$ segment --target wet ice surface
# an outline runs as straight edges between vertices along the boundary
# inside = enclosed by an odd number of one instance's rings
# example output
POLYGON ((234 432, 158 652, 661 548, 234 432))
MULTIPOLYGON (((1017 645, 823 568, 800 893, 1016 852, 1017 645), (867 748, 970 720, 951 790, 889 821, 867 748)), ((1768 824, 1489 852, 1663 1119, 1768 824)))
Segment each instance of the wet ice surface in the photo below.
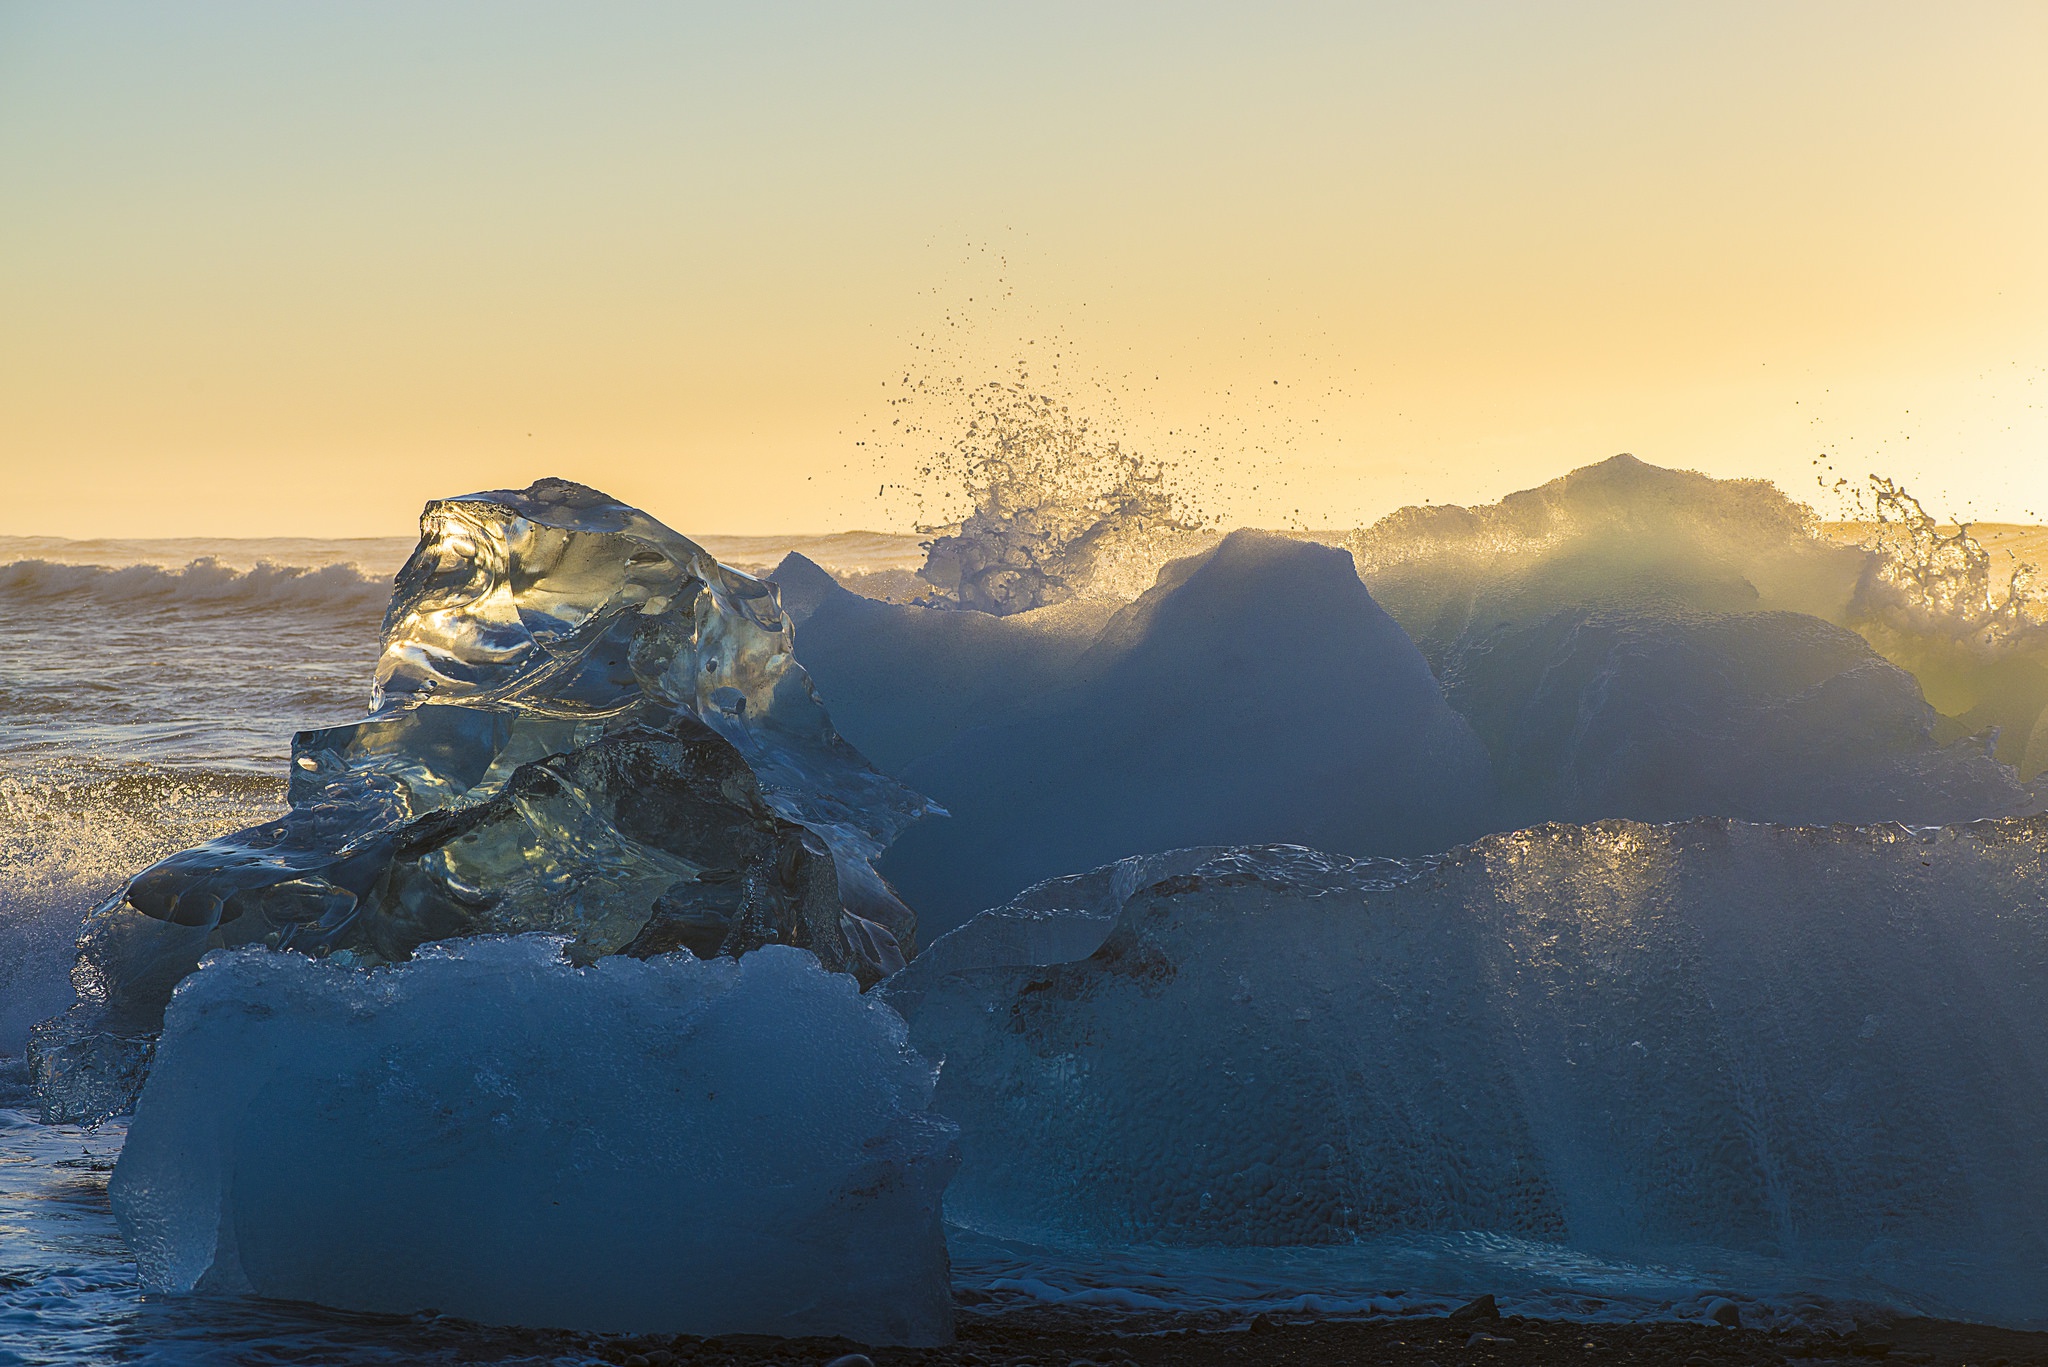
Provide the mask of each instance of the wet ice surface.
MULTIPOLYGON (((568 1336, 480 1326, 447 1318, 350 1314, 307 1305, 228 1296, 145 1296, 108 1204, 106 1179, 126 1135, 123 1121, 92 1131, 38 1125, 28 1114, 0 1106, 0 1360, 95 1367, 112 1362, 171 1366, 311 1361, 368 1366, 408 1363, 577 1364, 599 1361, 568 1336)), ((955 1294, 967 1314, 1050 1304, 1118 1310, 1178 1309, 1286 1312, 1367 1317, 1443 1313, 1468 1289, 1498 1294, 1504 1312, 1620 1321, 1706 1318, 1707 1300, 1729 1281, 1760 1285, 1757 1268, 1730 1264, 1698 1270, 1605 1263, 1518 1240, 1491 1238, 1398 1239, 1350 1248, 1306 1250, 1199 1250, 1140 1248, 1089 1253, 998 1240, 956 1228, 948 1231, 955 1294)), ((1855 1297, 1855 1288, 1817 1288, 1808 1283, 1745 1305, 1746 1315, 1821 1328, 1872 1313, 1885 1303, 1855 1297)), ((0 1062, 0 1101, 5 1099, 6 1064, 0 1062)))

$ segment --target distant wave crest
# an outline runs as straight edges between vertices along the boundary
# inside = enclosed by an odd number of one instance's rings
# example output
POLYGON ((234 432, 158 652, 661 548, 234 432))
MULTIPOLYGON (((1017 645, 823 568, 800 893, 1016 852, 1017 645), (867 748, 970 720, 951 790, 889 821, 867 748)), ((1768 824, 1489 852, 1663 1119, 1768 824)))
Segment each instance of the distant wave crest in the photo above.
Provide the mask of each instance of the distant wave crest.
POLYGON ((392 590, 388 580, 366 576, 353 565, 333 565, 317 568, 260 563, 243 572, 209 556, 197 559, 178 569, 141 565, 116 568, 28 559, 0 565, 0 603, 43 603, 82 599, 105 604, 133 602, 214 605, 224 608, 293 607, 369 613, 381 612, 392 590))

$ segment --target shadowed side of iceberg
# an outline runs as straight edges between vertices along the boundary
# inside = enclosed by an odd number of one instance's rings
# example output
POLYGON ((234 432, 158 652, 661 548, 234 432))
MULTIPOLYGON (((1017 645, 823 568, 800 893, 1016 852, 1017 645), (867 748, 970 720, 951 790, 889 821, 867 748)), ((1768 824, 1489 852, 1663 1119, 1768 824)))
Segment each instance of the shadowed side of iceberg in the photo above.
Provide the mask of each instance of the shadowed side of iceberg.
POLYGON ((1166 567, 1157 586, 1108 621, 1074 669, 1076 683, 1040 694, 949 741, 900 772, 945 807, 952 819, 905 834, 880 865, 935 927, 955 924, 1023 885, 1134 853, 1193 845, 1289 841, 1362 855, 1411 855, 1441 849, 1494 827, 1496 803, 1488 758, 1467 724, 1447 706, 1421 653, 1360 583, 1346 552, 1270 534, 1237 531, 1209 553, 1166 567))
MULTIPOLYGON (((1811 511, 1766 483, 1659 468, 1624 454, 1483 507, 1407 507, 1346 538, 1374 595, 1409 631, 1494 755, 1517 820, 1714 814, 1765 820, 1957 821, 2039 808, 2018 785, 2048 768, 2048 631, 1987 577, 1994 559, 1960 530, 1930 546, 1875 549, 1833 541, 1811 511), (1671 794, 1643 794, 1643 780, 1701 765, 1714 770, 1674 812, 1671 794), (1618 763, 1600 752, 1617 738, 1660 753, 1618 763), (1585 754, 1558 756, 1574 746, 1574 708, 1591 713, 1585 754), (1804 792, 1778 791, 1788 771, 1804 779, 1804 792)), ((1925 534, 1935 525, 1907 499, 1925 534)))
POLYGON ((1492 755, 1512 824, 1622 817, 1653 822, 1713 815, 1798 824, 1892 820, 1932 825, 2037 811, 2044 799, 1991 754, 1985 737, 1937 740, 1940 720, 1911 675, 1881 657, 1855 633, 1810 616, 1787 612, 1712 614, 1638 607, 1626 611, 1567 608, 1536 621, 1469 630, 1448 652, 1443 675, 1448 701, 1470 720, 1492 755))

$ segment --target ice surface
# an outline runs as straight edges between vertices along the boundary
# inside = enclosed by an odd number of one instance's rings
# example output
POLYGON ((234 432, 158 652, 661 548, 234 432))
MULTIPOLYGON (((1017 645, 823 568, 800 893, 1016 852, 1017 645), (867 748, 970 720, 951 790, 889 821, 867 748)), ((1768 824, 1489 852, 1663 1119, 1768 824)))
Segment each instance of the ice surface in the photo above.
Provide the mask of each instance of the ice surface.
POLYGON ((1210 552, 1168 566, 1153 589, 1097 628, 1060 629, 1035 615, 1007 618, 879 604, 824 594, 800 631, 802 652, 834 714, 855 744, 942 804, 952 817, 908 832, 879 864, 932 930, 945 929, 1032 882, 1140 852, 1204 844, 1286 839, 1364 854, 1429 852, 1493 827, 1494 800, 1487 758, 1466 723, 1447 707, 1425 661, 1398 625, 1372 601, 1343 551, 1265 533, 1235 532, 1210 552))
POLYGON ((1492 753, 1510 825, 1619 816, 1651 821, 1715 815, 1788 823, 1895 820, 1936 824, 2039 810, 2041 798, 1992 756, 1984 738, 1936 739, 1937 716, 1911 675, 1883 659, 1855 632, 1791 612, 1733 613, 1567 608, 1528 622, 1500 622, 1440 648, 1447 699, 1472 723, 1492 753))
POLYGON ((1127 858, 1087 873, 1054 878, 1024 890, 1005 905, 979 913, 964 926, 933 941, 914 962, 888 982, 888 996, 901 1009, 915 1009, 925 986, 964 970, 989 967, 1069 963, 1091 956, 1110 934, 1125 903, 1141 888, 1190 871, 1227 852, 1227 847, 1198 847, 1127 858))
POLYGON ((1760 1259, 1808 1279, 1900 1290, 1929 1308, 2020 1323, 2048 1319, 2048 1038, 2048 817, 1944 828, 1777 828, 1716 820, 1661 827, 1612 822, 1491 837, 1431 861, 1358 861, 1296 849, 1239 849, 1134 892, 1102 946, 1085 960, 1032 966, 988 919, 954 932, 882 989, 905 1010, 918 1049, 946 1061, 934 1107, 961 1123, 963 1167, 948 1196, 948 1218, 987 1234, 1086 1248, 1144 1244, 1312 1245, 1473 1231, 1634 1262, 1760 1259))
MULTIPOLYGON (((1933 745, 1912 735, 1910 708, 1880 700, 1867 717, 1844 717, 1865 726, 1882 765, 1939 769, 1914 799, 1932 814, 1957 792, 1996 785, 1985 764, 1932 752, 1967 734, 1995 729, 1996 756, 2028 779, 2048 770, 2048 628, 2005 620, 1992 602, 1987 555, 1956 533, 1943 536, 1909 499, 1911 518, 1875 551, 1826 539, 1812 512, 1762 481, 1713 479, 1620 456, 1480 508, 1406 508, 1346 540, 1372 593, 1411 633, 1442 678, 1469 672, 1534 676, 1543 665, 1540 653, 1502 670, 1486 658, 1497 649, 1514 656, 1563 639, 1579 622, 1631 622, 1695 656, 1702 680, 1723 668, 1750 675, 1810 670, 1815 653, 1796 648, 1781 662, 1784 632, 1743 622, 1750 613, 1796 612, 1854 632, 1918 680, 1927 700, 1942 713, 1933 745)), ((1491 716, 1467 710, 1488 741, 1519 724, 1509 694, 1488 697, 1491 716)), ((1897 796, 1913 786, 1896 771, 1877 786, 1897 796)), ((1845 788, 1868 787, 1868 770, 1844 776, 1845 788)), ((1863 816, 1888 815, 1881 791, 1863 816)), ((1713 707, 1724 715, 1744 705, 1738 701, 1713 707)), ((1760 752, 1760 773, 1779 762, 1760 752)), ((1877 691, 1889 698, 1901 690, 1889 682, 1877 691)), ((1797 688, 1779 701, 1798 707, 1797 688)))
POLYGON ((1096 636, 1123 605, 1099 598, 1008 616, 941 610, 878 601, 843 590, 829 575, 801 556, 791 556, 775 568, 774 578, 799 621, 802 658, 843 733, 876 764, 894 773, 951 741, 1075 680, 1096 636))
POLYGON ((73 977, 80 1005, 37 1029, 29 1051, 48 1118, 89 1122, 128 1104, 171 988, 209 948, 256 944, 370 964, 400 960, 426 940, 529 929, 569 933, 579 961, 614 953, 739 953, 767 943, 797 944, 871 984, 914 952, 914 918, 868 862, 930 804, 872 768, 838 736, 796 658, 774 587, 727 568, 648 516, 580 485, 548 479, 529 487, 430 503, 386 615, 371 716, 358 723, 302 733, 294 739, 288 813, 165 859, 143 871, 87 921, 73 977))
POLYGON ((950 1338, 950 1294, 939 1201, 955 1163, 953 1126, 926 1111, 936 1069, 908 1047, 897 1014, 803 951, 774 945, 738 961, 681 955, 572 967, 549 936, 433 946, 409 962, 365 975, 296 956, 246 952, 214 956, 180 987, 109 1190, 148 1290, 241 1292, 382 1313, 440 1312, 489 1322, 644 1332, 838 1334, 873 1343, 935 1343, 950 1338))

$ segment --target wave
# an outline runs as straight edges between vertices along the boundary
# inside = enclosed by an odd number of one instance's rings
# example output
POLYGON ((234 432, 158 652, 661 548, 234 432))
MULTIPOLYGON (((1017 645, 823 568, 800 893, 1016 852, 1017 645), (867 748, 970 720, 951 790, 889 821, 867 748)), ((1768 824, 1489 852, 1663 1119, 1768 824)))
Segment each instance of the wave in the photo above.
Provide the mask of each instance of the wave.
POLYGON ((281 806, 283 785, 277 778, 234 771, 147 765, 111 765, 57 757, 0 764, 0 827, 8 836, 0 845, 0 1057, 20 1052, 30 1026, 69 1007, 72 999, 71 971, 77 938, 84 916, 138 869, 175 850, 267 817, 281 806))
POLYGON ((118 567, 61 563, 31 558, 0 565, 0 603, 37 604, 84 600, 102 604, 174 603, 231 608, 295 608, 371 614, 381 614, 391 594, 390 580, 365 574, 353 564, 334 564, 316 568, 260 562, 244 572, 207 555, 174 570, 149 564, 118 567))

